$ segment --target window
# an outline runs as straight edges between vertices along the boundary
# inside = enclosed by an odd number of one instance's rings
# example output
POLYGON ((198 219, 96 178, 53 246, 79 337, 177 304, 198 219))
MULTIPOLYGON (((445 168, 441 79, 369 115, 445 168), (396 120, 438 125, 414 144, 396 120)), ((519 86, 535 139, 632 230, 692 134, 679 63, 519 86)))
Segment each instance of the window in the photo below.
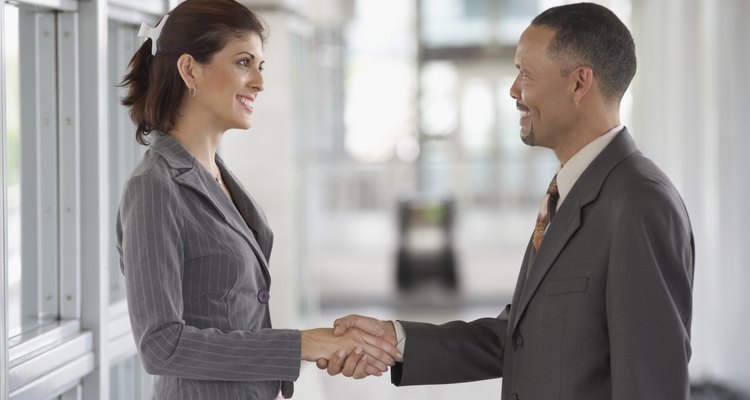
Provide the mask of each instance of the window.
POLYGON ((145 372, 137 356, 133 356, 117 364, 112 365, 110 369, 110 400, 121 400, 144 399, 151 398, 152 377, 145 372))
MULTIPOLYGON (((132 123, 127 109, 120 104, 120 100, 125 94, 125 89, 118 86, 126 72, 130 58, 142 41, 137 37, 138 29, 136 25, 110 20, 109 25, 108 39, 109 81, 109 146, 109 220, 115 222, 122 189, 127 178, 145 148, 137 144, 135 140, 135 127, 132 123)), ((114 245, 109 248, 109 280, 110 284, 109 297, 110 305, 125 300, 124 280, 120 270, 119 255, 114 245)))
POLYGON ((80 267, 78 158, 77 61, 72 55, 77 55, 77 17, 75 12, 77 5, 74 1, 47 2, 42 7, 36 2, 16 1, 2 4, 2 82, 2 134, 4 143, 0 169, 7 178, 3 180, 3 229, 4 255, 2 264, 8 280, 4 281, 0 291, 9 301, 2 306, 9 322, 0 336, 7 345, 0 358, 3 372, 1 399, 80 399, 78 388, 81 378, 94 370, 93 334, 81 330, 79 276, 80 267))
POLYGON ((141 43, 137 35, 140 21, 153 22, 178 1, 150 0, 135 2, 124 0, 5 0, 0 3, 0 121, 0 257, 0 309, 5 317, 0 320, 0 400, 14 399, 59 400, 149 398, 151 384, 135 356, 135 348, 128 320, 119 262, 113 243, 114 220, 123 183, 144 149, 136 144, 127 111, 118 104, 123 91, 117 86, 136 47, 141 43), (102 38, 109 38, 107 46, 101 46, 102 38), (95 336, 106 338, 95 343, 95 336))
POLYGON ((516 0, 421 0, 419 4, 420 8, 420 25, 423 43, 426 47, 465 47, 494 45, 515 45, 520 34, 541 8, 540 1, 516 0))
POLYGON ((57 125, 56 38, 55 14, 6 4, 4 23, 6 43, 6 72, 7 158, 8 184, 7 190, 8 210, 8 250, 9 336, 14 337, 58 318, 59 297, 58 286, 58 144, 57 125))

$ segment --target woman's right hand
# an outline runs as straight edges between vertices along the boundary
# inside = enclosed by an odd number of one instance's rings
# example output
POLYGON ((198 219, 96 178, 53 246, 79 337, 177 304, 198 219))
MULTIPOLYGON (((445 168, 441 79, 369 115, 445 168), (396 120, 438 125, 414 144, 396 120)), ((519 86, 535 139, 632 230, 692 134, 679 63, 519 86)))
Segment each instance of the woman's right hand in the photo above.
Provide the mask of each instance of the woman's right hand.
POLYGON ((362 361, 366 361, 368 373, 372 375, 380 375, 388 370, 388 366, 393 366, 398 356, 398 352, 395 345, 381 338, 370 335, 358 329, 350 329, 340 336, 334 336, 334 330, 330 328, 319 328, 301 331, 301 359, 313 362, 319 359, 331 360, 335 357, 343 359, 353 353, 362 353, 362 361))

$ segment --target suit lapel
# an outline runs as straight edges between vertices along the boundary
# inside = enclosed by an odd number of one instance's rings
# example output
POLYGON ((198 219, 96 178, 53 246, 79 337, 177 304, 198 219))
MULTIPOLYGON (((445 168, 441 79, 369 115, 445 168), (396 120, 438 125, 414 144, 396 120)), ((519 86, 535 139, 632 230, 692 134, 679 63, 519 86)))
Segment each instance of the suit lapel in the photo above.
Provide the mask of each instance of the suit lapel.
POLYGON ((513 327, 516 328, 534 294, 540 285, 544 277, 561 251, 580 226, 580 204, 573 204, 572 189, 565 201, 554 217, 535 257, 532 261, 532 265, 528 265, 528 251, 525 259, 526 267, 531 269, 522 288, 513 327))
POLYGON ((248 193, 238 179, 229 170, 221 158, 217 155, 216 161, 222 171, 225 183, 232 194, 235 203, 236 209, 243 220, 244 224, 255 232, 258 245, 266 261, 270 258, 273 242, 273 233, 261 208, 248 193))
MULTIPOLYGON (((172 179, 178 184, 185 186, 198 193, 210 204, 215 208, 225 222, 234 230, 243 237, 253 250, 260 262, 264 276, 270 287, 270 274, 268 270, 267 256, 270 252, 270 242, 268 251, 261 250, 261 246, 255 238, 250 229, 251 224, 246 223, 239 211, 229 199, 215 180, 200 164, 195 162, 195 158, 173 138, 167 135, 160 133, 155 136, 150 148, 162 155, 170 166, 180 172, 172 179)), ((247 202, 247 198, 236 179, 231 175, 217 156, 223 176, 231 179, 225 179, 232 194, 241 205, 247 202)), ((257 230, 259 238, 271 233, 266 224, 264 229, 257 230)))
POLYGON ((530 247, 527 248, 521 271, 523 277, 529 267, 532 270, 524 281, 520 276, 514 295, 511 311, 511 320, 515 331, 531 300, 560 253, 564 250, 565 246, 582 224, 581 215, 583 208, 596 200, 607 177, 614 167, 629 155, 636 151, 635 144, 625 127, 586 169, 576 182, 550 224, 541 246, 531 265, 528 265, 530 252, 530 247))
POLYGON ((529 261, 533 239, 533 235, 529 241, 522 263, 521 268, 517 280, 517 284, 514 291, 511 302, 511 306, 509 315, 510 327, 508 328, 515 328, 515 321, 519 319, 516 315, 521 308, 517 305, 520 305, 521 298, 527 279, 526 279, 529 266, 529 261))

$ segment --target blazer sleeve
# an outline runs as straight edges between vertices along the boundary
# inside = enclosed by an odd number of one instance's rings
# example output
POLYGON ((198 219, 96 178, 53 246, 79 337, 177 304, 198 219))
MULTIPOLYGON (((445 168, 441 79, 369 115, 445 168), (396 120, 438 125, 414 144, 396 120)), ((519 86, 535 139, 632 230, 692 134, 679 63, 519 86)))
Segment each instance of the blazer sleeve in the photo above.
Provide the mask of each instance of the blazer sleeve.
POLYGON ((501 377, 509 306, 498 318, 483 318, 471 322, 455 321, 440 325, 412 322, 402 322, 407 340, 404 352, 404 361, 391 368, 391 382, 397 386, 456 383, 481 380, 501 377))
POLYGON ((267 329, 257 331, 237 330, 225 332, 214 328, 202 329, 189 325, 181 318, 183 311, 182 285, 183 267, 183 248, 181 202, 173 186, 148 174, 131 177, 126 186, 118 217, 118 248, 126 281, 126 292, 134 338, 145 369, 151 374, 206 380, 240 381, 282 380, 293 381, 300 375, 300 332, 293 330, 267 329))
POLYGON ((688 364, 691 354, 690 340, 694 247, 691 228, 684 206, 674 190, 658 186, 647 191, 639 191, 628 199, 617 221, 613 233, 606 286, 606 313, 610 344, 610 356, 613 400, 638 399, 686 399, 689 394, 688 364))

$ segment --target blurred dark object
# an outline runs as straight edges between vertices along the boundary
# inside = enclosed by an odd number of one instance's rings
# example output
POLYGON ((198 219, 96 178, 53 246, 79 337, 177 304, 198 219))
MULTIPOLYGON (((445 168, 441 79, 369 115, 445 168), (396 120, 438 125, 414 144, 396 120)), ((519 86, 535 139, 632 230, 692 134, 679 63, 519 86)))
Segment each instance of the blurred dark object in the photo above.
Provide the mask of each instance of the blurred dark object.
POLYGON ((453 232, 455 208, 453 199, 434 199, 430 200, 411 198, 400 200, 398 204, 399 228, 399 245, 397 257, 397 279, 399 289, 404 290, 410 289, 416 284, 436 278, 446 287, 452 290, 457 288, 456 258, 453 246, 453 232))
POLYGON ((720 383, 708 381, 710 382, 695 383, 691 384, 691 400, 750 400, 750 395, 720 383))

